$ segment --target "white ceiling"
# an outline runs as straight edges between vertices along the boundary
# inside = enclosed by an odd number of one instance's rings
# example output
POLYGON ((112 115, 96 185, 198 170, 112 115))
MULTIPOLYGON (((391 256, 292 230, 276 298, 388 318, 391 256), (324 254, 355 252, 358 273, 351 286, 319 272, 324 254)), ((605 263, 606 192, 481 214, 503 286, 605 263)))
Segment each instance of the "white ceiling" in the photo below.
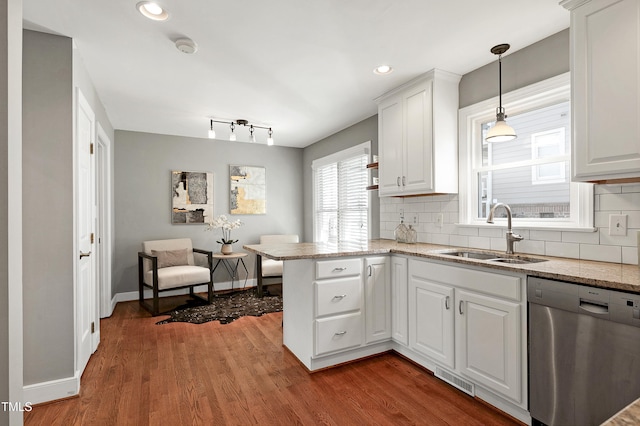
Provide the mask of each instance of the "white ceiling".
MULTIPOLYGON (((157 22, 143 17, 136 9, 137 0, 23 0, 25 27, 72 37, 115 129, 206 138, 210 118, 229 119, 246 119, 255 124, 273 126, 276 146, 304 147, 375 114, 377 109, 373 99, 393 88, 433 68, 464 74, 497 59, 488 49, 499 43, 511 43, 511 53, 568 27, 570 14, 554 0, 233 0, 157 0, 170 14, 169 21, 157 22), (198 52, 189 56, 176 49, 174 41, 182 37, 192 38, 198 45, 198 52), (392 64, 395 72, 386 76, 375 75, 371 70, 382 63, 392 64)), ((228 137, 228 126, 218 125, 216 129, 219 138, 228 137)), ((238 140, 248 140, 248 129, 239 129, 238 140)), ((255 131, 259 143, 265 143, 265 131, 255 131)))

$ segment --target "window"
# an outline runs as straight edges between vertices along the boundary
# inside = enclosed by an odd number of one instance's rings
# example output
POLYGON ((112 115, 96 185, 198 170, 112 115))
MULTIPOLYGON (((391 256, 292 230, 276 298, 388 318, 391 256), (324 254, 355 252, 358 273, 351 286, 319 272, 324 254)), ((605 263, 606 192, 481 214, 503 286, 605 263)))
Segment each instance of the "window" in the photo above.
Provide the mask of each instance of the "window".
MULTIPOLYGON (((509 115, 506 121, 517 131, 518 139, 504 143, 486 143, 485 134, 495 122, 495 107, 498 99, 487 100, 460 110, 460 224, 484 225, 491 205, 500 202, 511 206, 515 225, 521 227, 584 228, 593 226, 593 190, 591 184, 572 183, 570 179, 571 123, 570 82, 568 73, 503 95, 503 104, 509 115)), ((496 212, 497 217, 507 214, 501 210, 496 212)))
POLYGON ((314 233, 314 242, 363 242, 369 240, 369 193, 366 188, 368 184, 368 170, 366 166, 369 159, 370 141, 355 147, 313 161, 314 233))

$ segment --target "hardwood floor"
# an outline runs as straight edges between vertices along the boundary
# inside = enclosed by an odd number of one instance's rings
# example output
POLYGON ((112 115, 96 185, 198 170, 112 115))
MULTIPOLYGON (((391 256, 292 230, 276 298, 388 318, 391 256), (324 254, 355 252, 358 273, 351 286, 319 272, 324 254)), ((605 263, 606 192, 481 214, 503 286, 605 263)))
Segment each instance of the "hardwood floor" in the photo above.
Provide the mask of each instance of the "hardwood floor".
POLYGON ((522 425, 440 381, 421 368, 399 356, 391 353, 311 374, 282 346, 281 313, 269 314, 262 317, 244 317, 228 325, 211 322, 199 325, 180 323, 156 325, 163 317, 152 318, 134 302, 118 303, 113 316, 101 321, 101 344, 89 362, 81 381, 80 397, 37 406, 25 415, 25 425, 291 425, 340 425, 359 424, 391 425, 408 424, 433 425, 522 425))

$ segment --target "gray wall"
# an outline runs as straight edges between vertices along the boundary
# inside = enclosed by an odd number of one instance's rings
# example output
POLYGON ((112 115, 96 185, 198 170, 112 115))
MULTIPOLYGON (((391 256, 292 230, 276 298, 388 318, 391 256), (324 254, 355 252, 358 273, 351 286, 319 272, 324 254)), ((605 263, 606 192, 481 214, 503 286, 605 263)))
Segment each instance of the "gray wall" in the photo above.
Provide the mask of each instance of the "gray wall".
POLYGON ((24 30, 23 65, 23 212, 24 300, 24 381, 26 385, 62 378, 72 377, 74 373, 73 234, 73 175, 72 40, 68 38, 24 30))
MULTIPOLYGON (((190 237, 195 247, 219 251, 219 245, 215 241, 221 238, 219 230, 204 232, 206 225, 171 225, 171 207, 170 172, 174 170, 214 172, 214 215, 226 214, 231 219, 239 219, 245 223, 242 227, 232 232, 232 238, 241 240, 233 246, 240 251, 243 244, 256 244, 261 234, 295 233, 302 237, 303 225, 302 193, 303 187, 301 178, 302 149, 255 144, 153 134, 117 130, 115 134, 115 254, 113 272, 113 293, 137 291, 137 254, 144 240, 190 237), (267 205, 267 215, 229 215, 229 165, 243 165, 262 166, 266 167, 267 205)), ((252 255, 245 261, 249 270, 250 278, 254 276, 255 259, 252 255)), ((215 281, 229 280, 223 272, 215 281)))
MULTIPOLYGON (((359 144, 370 141, 373 155, 378 153, 378 125, 377 114, 309 146, 304 149, 302 168, 302 173, 304 184, 304 237, 306 241, 313 241, 313 213, 312 164, 314 160, 359 144)), ((371 191, 370 203, 371 215, 371 238, 379 238, 380 213, 378 191, 371 191)))
MULTIPOLYGON (((519 50, 505 53, 502 60, 502 92, 506 93, 569 71, 570 60, 569 51, 569 28, 519 50)), ((497 60, 462 76, 459 86, 459 107, 462 108, 493 97, 498 96, 499 87, 498 70, 497 60)))

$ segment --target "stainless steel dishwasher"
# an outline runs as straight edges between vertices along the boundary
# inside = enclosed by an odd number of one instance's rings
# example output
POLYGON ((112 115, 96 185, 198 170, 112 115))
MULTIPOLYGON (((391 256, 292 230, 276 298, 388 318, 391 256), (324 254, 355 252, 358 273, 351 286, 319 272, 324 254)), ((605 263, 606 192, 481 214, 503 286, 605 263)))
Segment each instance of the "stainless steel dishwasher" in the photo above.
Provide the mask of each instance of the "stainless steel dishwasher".
POLYGON ((599 425, 631 402, 640 397, 640 295, 530 277, 528 281, 529 335, 529 393, 530 411, 534 425, 599 425))

